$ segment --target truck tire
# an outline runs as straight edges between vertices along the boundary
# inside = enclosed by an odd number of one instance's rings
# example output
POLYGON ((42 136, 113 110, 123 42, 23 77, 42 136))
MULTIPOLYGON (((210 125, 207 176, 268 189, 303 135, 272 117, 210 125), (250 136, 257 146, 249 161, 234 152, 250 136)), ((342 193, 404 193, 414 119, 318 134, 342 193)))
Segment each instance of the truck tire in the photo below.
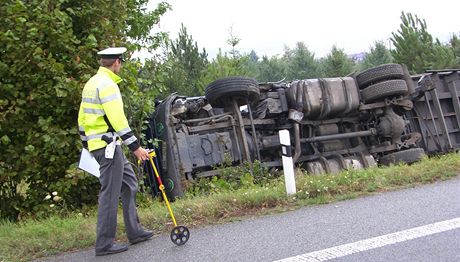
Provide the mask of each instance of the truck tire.
POLYGON ((214 81, 207 86, 205 90, 205 96, 209 103, 214 107, 223 107, 234 99, 236 99, 239 106, 245 105, 247 100, 251 105, 256 104, 260 98, 260 92, 258 87, 258 83, 255 79, 243 77, 229 77, 214 81))
POLYGON ((398 152, 391 153, 380 158, 379 163, 383 165, 398 164, 396 163, 402 162, 407 164, 411 164, 420 160, 421 160, 425 153, 423 148, 413 148, 402 151, 398 151, 398 152))
POLYGON ((385 80, 400 79, 404 79, 405 76, 404 71, 402 66, 398 64, 385 64, 380 66, 379 66, 368 69, 356 75, 356 82, 360 89, 363 89, 371 85, 385 80))
POLYGON ((373 102, 380 99, 392 96, 404 95, 408 93, 408 88, 405 80, 388 80, 383 82, 377 83, 363 89, 361 93, 363 99, 366 103, 373 102))

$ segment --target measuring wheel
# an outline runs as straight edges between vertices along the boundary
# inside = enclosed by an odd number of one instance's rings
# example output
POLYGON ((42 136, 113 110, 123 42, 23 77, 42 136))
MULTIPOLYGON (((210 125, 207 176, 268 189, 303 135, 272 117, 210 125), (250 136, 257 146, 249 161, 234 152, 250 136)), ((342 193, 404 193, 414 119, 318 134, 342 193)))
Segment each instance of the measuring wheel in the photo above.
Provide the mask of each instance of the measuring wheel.
POLYGON ((158 173, 158 171, 153 160, 153 157, 155 157, 155 151, 151 151, 150 153, 149 151, 149 160, 151 164, 158 182, 159 186, 159 188, 162 194, 171 217, 175 227, 173 229, 171 232, 170 237, 173 243, 179 246, 184 244, 188 241, 190 234, 189 229, 184 226, 178 226, 171 207, 168 200, 167 196, 165 192, 165 186, 164 186, 160 177, 158 173))
POLYGON ((171 232, 170 237, 173 243, 179 246, 182 245, 183 245, 188 241, 190 234, 188 228, 187 228, 184 226, 175 226, 171 232))

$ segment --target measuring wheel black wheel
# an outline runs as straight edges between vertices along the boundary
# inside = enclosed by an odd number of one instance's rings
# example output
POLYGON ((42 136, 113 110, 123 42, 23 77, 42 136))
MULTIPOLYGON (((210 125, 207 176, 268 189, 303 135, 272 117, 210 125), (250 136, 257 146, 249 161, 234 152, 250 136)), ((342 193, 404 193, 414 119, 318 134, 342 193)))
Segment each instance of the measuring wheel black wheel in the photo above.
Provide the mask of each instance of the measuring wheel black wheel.
POLYGON ((179 246, 182 245, 183 245, 188 241, 190 234, 189 229, 184 226, 176 226, 171 232, 170 237, 173 243, 179 246))

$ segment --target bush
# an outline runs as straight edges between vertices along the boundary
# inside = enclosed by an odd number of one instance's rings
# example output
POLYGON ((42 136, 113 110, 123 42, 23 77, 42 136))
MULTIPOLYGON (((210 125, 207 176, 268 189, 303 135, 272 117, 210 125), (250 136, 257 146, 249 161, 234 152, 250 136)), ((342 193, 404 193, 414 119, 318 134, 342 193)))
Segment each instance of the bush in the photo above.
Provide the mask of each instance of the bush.
MULTIPOLYGON (((73 1, 33 0, 25 2, 18 0, 5 0, 0 7, 0 54, 2 58, 0 62, 0 122, 0 196, 2 200, 0 206, 0 217, 16 220, 25 214, 45 213, 48 205, 42 201, 46 195, 55 191, 62 195, 68 207, 76 207, 86 203, 95 203, 98 184, 97 179, 75 169, 81 147, 76 122, 82 86, 97 69, 96 51, 111 45, 127 45, 130 50, 141 47, 129 43, 127 37, 155 45, 161 38, 152 39, 147 33, 169 6, 163 3, 154 12, 145 13, 141 8, 147 0, 109 1, 73 1), (110 12, 103 11, 110 4, 110 12)), ((127 88, 135 89, 135 83, 132 79, 126 83, 127 88)))

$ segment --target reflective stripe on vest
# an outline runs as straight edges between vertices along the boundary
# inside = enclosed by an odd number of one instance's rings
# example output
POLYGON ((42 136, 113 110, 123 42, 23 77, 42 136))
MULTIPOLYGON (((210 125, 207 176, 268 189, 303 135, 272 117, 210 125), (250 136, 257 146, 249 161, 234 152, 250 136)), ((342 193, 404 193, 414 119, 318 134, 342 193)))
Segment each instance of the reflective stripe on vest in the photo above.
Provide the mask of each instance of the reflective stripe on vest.
POLYGON ((83 109, 84 113, 91 114, 101 115, 105 115, 105 111, 102 109, 86 108, 83 109))

